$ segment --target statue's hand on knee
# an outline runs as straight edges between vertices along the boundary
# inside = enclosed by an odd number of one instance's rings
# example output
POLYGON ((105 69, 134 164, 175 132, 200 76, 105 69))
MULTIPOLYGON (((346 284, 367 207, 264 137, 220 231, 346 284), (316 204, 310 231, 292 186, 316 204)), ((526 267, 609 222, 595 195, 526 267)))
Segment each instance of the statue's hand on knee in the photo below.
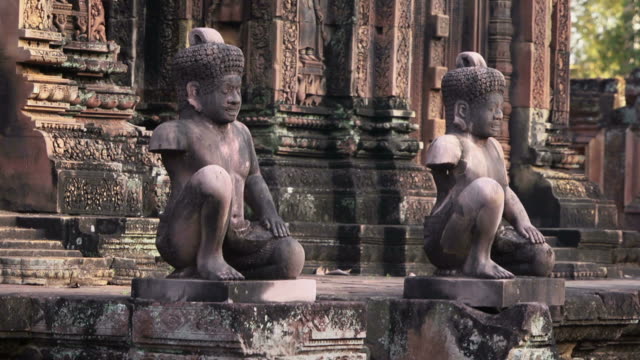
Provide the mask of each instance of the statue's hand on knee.
POLYGON ((261 224, 268 230, 276 237, 285 237, 290 236, 290 233, 287 222, 286 224, 281 217, 277 215, 273 215, 269 216, 262 217, 261 224))
POLYGON ((543 234, 536 228, 530 223, 523 224, 519 224, 513 225, 518 234, 522 236, 530 241, 535 244, 541 244, 545 243, 545 238, 543 234))

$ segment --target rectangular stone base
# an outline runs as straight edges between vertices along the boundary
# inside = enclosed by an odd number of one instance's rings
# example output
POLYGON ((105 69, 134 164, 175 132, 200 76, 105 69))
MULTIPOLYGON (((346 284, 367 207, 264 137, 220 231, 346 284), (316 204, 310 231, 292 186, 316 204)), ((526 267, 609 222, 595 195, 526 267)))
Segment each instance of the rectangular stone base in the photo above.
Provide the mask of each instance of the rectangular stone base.
POLYGON ((541 278, 531 277, 520 277, 513 279, 496 280, 454 277, 406 277, 404 285, 404 297, 410 299, 432 299, 453 300, 461 302, 473 307, 489 307, 504 308, 518 303, 537 302, 544 303, 550 306, 563 305, 565 300, 565 288, 564 279, 541 278))
POLYGON ((133 278, 131 296, 136 298, 168 302, 228 302, 232 303, 307 302, 314 302, 316 298, 316 280, 302 279, 292 280, 248 281, 213 281, 193 279, 167 279, 133 278))
POLYGON ((182 360, 206 359, 229 360, 253 359, 306 360, 331 359, 368 360, 367 349, 364 344, 366 335, 366 310, 364 302, 328 301, 309 303, 264 303, 260 304, 238 303, 170 302, 134 301, 119 288, 117 296, 105 288, 54 289, 39 287, 15 287, 8 289, 6 284, 0 286, 0 359, 47 359, 182 360))

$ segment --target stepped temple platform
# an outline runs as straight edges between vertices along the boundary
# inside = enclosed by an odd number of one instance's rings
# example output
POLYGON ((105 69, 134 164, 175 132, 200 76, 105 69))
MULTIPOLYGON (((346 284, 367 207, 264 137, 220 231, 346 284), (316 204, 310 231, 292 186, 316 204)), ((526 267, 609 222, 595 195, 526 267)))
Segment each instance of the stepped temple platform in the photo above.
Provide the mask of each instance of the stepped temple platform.
POLYGON ((637 329, 640 323, 640 279, 566 281, 566 305, 548 308, 539 304, 519 304, 503 309, 475 309, 453 301, 429 300, 406 300, 402 298, 404 277, 326 276, 303 276, 317 281, 317 299, 316 303, 260 304, 214 303, 181 303, 134 301, 127 286, 110 286, 70 288, 16 285, 0 285, 0 311, 5 315, 0 320, 0 358, 59 359, 65 358, 156 359, 388 359, 418 359, 428 353, 431 359, 475 359, 479 358, 536 359, 632 359, 639 349, 640 337, 637 329))

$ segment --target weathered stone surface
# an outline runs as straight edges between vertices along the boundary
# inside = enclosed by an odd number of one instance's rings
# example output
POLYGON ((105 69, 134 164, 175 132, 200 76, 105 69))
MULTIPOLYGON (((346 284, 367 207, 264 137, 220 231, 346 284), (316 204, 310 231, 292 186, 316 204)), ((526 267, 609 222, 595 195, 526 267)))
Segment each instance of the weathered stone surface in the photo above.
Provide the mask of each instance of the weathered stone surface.
POLYGON ((607 280, 605 281, 582 281, 570 282, 571 287, 567 289, 567 300, 562 313, 561 319, 554 324, 554 331, 559 350, 563 352, 563 358, 606 359, 637 359, 638 349, 636 345, 640 336, 638 325, 640 318, 640 306, 637 283, 621 280, 607 280))
POLYGON ((186 359, 197 354, 232 359, 314 359, 318 358, 363 360, 367 358, 364 346, 366 332, 365 307, 363 303, 345 302, 322 302, 313 304, 248 304, 174 303, 161 304, 153 303, 137 303, 132 320, 132 339, 136 349, 133 353, 133 358, 165 359, 176 353, 184 355, 178 359, 186 359), (172 344, 169 349, 165 344, 172 344))
POLYGON ((368 352, 364 344, 366 333, 365 304, 360 302, 335 302, 283 304, 154 303, 134 300, 121 294, 122 286, 113 291, 108 288, 54 289, 47 292, 44 288, 28 288, 0 286, 0 311, 4 314, 0 319, 0 358, 7 359, 181 359, 280 359, 300 360, 333 359, 366 360, 368 352))
POLYGON ((458 301, 474 307, 485 307, 504 308, 518 303, 535 302, 545 303, 549 306, 556 305, 563 305, 565 300, 564 287, 564 279, 558 279, 531 277, 520 277, 513 279, 490 280, 482 279, 447 277, 406 277, 404 288, 404 297, 408 299, 437 299, 458 301))
POLYGON ((538 359, 544 360, 557 358, 553 348, 552 323, 548 309, 543 304, 522 304, 513 306, 496 314, 488 314, 471 308, 456 302, 437 300, 420 300, 376 299, 368 302, 367 317, 368 324, 367 343, 371 350, 372 360, 457 359, 538 359))
POLYGON ((82 358, 105 359, 126 359, 126 346, 129 341, 129 327, 132 307, 125 297, 84 298, 51 296, 21 296, 16 294, 0 296, 0 309, 4 315, 0 319, 0 336, 5 339, 0 346, 0 358, 32 359, 78 359, 82 358))
POLYGON ((294 280, 248 281, 213 281, 193 279, 133 279, 131 295, 135 298, 167 302, 219 302, 242 303, 266 303, 273 302, 277 303, 290 302, 313 302, 316 298, 316 285, 315 280, 304 279, 294 280))

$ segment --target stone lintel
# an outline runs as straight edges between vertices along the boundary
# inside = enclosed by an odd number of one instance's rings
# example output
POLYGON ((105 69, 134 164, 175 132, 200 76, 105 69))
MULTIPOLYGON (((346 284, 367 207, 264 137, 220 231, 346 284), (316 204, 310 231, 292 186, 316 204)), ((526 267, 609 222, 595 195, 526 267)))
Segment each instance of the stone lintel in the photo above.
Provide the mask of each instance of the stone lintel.
POLYGON ((563 279, 520 277, 513 279, 496 280, 452 277, 406 277, 404 287, 404 297, 410 299, 430 299, 453 300, 461 302, 473 307, 489 307, 504 308, 519 303, 537 302, 544 303, 550 306, 563 305, 565 301, 565 288, 563 279))
POLYGON ((213 281, 194 279, 169 279, 135 278, 132 283, 132 298, 154 300, 166 302, 221 302, 240 303, 261 303, 274 302, 278 303, 291 302, 314 302, 316 298, 316 280, 302 279, 292 280, 246 281, 213 281))

